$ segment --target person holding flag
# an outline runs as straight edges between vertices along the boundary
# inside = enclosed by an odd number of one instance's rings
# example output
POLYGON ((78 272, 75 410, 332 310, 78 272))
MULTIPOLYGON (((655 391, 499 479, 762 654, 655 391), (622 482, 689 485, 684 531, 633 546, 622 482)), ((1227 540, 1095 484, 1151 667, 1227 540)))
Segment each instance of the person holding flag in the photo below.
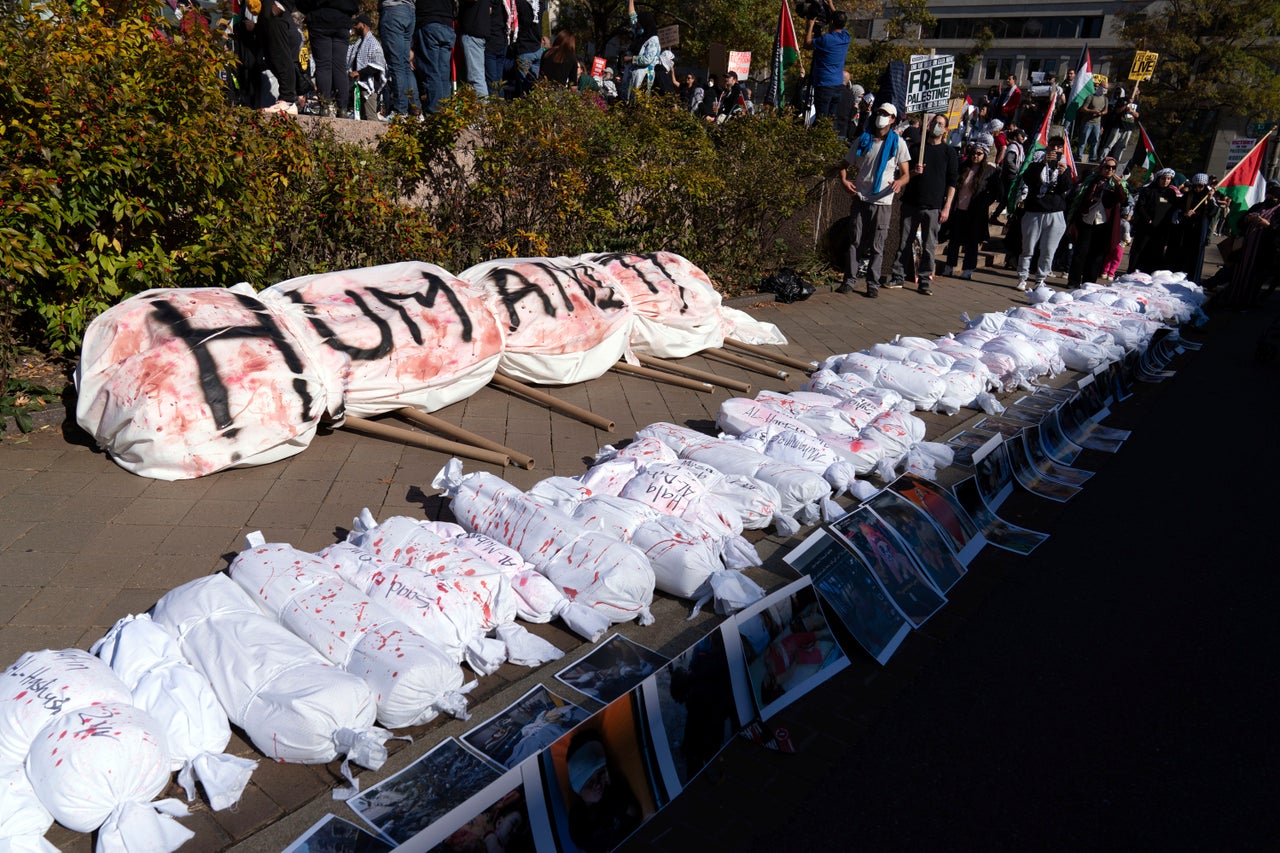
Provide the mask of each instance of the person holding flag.
POLYGON ((1048 136, 1052 113, 1047 113, 1017 179, 1007 193, 1011 207, 1023 183, 1027 189, 1021 220, 1021 250, 1018 261, 1018 290, 1026 291, 1032 257, 1039 251, 1036 286, 1043 285, 1051 271, 1056 251, 1066 230, 1067 198, 1073 186, 1071 172, 1063 156, 1066 140, 1060 136, 1048 136))
POLYGON ((1226 199, 1216 195, 1209 185, 1208 174, 1198 172, 1190 179, 1190 185, 1181 200, 1180 207, 1176 214, 1176 226, 1172 241, 1174 248, 1169 268, 1186 273, 1191 281, 1199 281, 1203 264, 1204 248, 1208 238, 1209 228, 1217 211, 1217 203, 1226 203, 1226 199))
POLYGON ((1277 251, 1280 246, 1280 182, 1272 181, 1265 183, 1264 198, 1252 206, 1239 220, 1238 225, 1243 241, 1232 265, 1230 284, 1226 294, 1227 306, 1239 312, 1255 307, 1261 296, 1262 285, 1268 278, 1272 282, 1268 292, 1275 290, 1277 251))
POLYGON ((844 82, 843 73, 851 38, 844 28, 847 21, 846 13, 835 9, 832 0, 824 0, 829 12, 830 30, 821 36, 814 37, 815 19, 810 18, 807 23, 805 48, 814 50, 811 76, 814 89, 814 103, 816 116, 834 117, 839 103, 844 82))

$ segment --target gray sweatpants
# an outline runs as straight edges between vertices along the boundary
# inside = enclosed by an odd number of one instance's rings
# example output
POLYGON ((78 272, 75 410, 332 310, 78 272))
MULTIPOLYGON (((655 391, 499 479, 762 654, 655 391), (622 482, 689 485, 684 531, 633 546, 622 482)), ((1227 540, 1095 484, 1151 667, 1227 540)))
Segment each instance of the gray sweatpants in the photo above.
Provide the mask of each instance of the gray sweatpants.
POLYGON ((1053 261, 1060 242, 1066 231, 1065 212, 1058 211, 1045 213, 1024 213, 1022 220, 1023 254, 1019 257, 1018 270, 1019 280, 1026 280, 1029 276, 1031 259, 1039 246, 1039 258, 1037 267, 1036 284, 1043 284, 1052 270, 1053 261))

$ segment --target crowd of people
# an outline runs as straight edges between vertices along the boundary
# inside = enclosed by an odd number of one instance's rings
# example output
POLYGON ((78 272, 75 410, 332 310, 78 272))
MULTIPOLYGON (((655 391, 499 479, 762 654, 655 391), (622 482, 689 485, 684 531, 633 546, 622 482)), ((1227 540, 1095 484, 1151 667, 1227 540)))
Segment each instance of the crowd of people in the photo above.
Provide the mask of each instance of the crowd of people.
MULTIPOLYGON (((1119 276, 1127 253, 1127 271, 1173 268, 1199 281, 1207 238, 1226 234, 1227 199, 1213 190, 1218 179, 1202 172, 1187 174, 1149 162, 1150 149, 1139 143, 1140 107, 1136 94, 1098 78, 1091 94, 1068 110, 1076 72, 1070 70, 1060 85, 1053 72, 1022 83, 1012 73, 975 100, 969 97, 959 118, 900 116, 896 107, 852 80, 846 66, 851 40, 846 15, 822 0, 820 22, 808 18, 802 46, 813 53, 799 64, 799 84, 788 87, 789 104, 810 121, 827 120, 850 146, 840 169, 841 185, 853 196, 845 293, 865 277, 867 296, 913 281, 922 294, 932 292, 937 246, 947 246, 938 275, 971 278, 985 245, 1002 240, 1007 267, 1016 271, 1019 291, 1064 275, 1068 286, 1119 276), (900 245, 891 248, 886 272, 885 244, 898 200, 903 224, 900 245), (1042 148, 1031 143, 1047 117, 1054 134, 1042 148)), ((380 0, 376 26, 351 0, 237 0, 232 36, 239 63, 233 86, 239 102, 272 112, 321 114, 387 120, 437 112, 456 85, 469 85, 479 97, 523 97, 540 81, 596 95, 605 105, 645 92, 661 94, 710 124, 755 112, 754 84, 733 71, 706 76, 677 70, 674 52, 663 48, 655 17, 628 0, 627 19, 588 68, 570 31, 543 36, 548 0, 380 0)), ((1280 219, 1266 206, 1239 220, 1244 230, 1280 228, 1280 219)), ((1259 269, 1269 269, 1276 240, 1267 236, 1259 269)))

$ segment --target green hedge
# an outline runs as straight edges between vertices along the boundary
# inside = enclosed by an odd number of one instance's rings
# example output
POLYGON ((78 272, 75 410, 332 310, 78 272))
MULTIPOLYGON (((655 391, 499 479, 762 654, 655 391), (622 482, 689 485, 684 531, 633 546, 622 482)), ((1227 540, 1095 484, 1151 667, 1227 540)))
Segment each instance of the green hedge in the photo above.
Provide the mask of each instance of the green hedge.
POLYGON ((28 1, 9 5, 0 32, 0 280, 7 281, 14 319, 11 340, 74 354, 92 317, 128 296, 155 287, 227 285, 246 280, 259 288, 296 275, 410 259, 429 261, 455 271, 494 257, 613 250, 680 252, 707 270, 728 295, 754 290, 762 272, 790 258, 777 239, 778 227, 803 205, 823 169, 843 151, 829 129, 807 130, 790 117, 760 116, 709 127, 660 98, 605 109, 590 96, 545 88, 520 101, 478 103, 466 88, 426 123, 395 123, 376 148, 340 143, 325 125, 308 133, 297 121, 228 107, 221 77, 230 59, 219 26, 205 27, 190 14, 181 26, 158 15, 165 6, 130 0, 107 11, 93 4, 74 17, 59 2, 35 7, 28 1))

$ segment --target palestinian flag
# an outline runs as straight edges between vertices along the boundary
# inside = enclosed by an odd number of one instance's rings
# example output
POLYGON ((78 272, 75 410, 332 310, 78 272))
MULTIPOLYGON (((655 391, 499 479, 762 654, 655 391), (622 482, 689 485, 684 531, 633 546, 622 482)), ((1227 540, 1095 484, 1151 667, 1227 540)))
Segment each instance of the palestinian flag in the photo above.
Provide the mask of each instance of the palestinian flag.
POLYGON ((1216 191, 1224 194, 1231 202, 1227 221, 1233 230, 1238 219, 1253 205, 1265 199, 1265 189, 1266 181, 1263 171, 1263 161, 1267 143, 1272 131, 1268 131, 1255 145, 1247 155, 1219 181, 1216 191))
POLYGON ((1076 162, 1073 155, 1070 140, 1064 137, 1064 148, 1063 161, 1071 175, 1073 182, 1078 181, 1079 177, 1076 162))
POLYGON ((1138 126, 1140 136, 1135 159, 1141 167, 1145 167, 1149 176, 1162 167, 1153 145, 1144 127, 1139 121, 1138 126))
POLYGON ((1091 59, 1088 48, 1087 43, 1083 50, 1071 91, 1068 96, 1068 100, 1064 116, 1064 121, 1071 122, 1075 119, 1077 112, 1086 100, 1094 94, 1095 88, 1093 78, 1091 59))
POLYGON ((784 103, 785 73, 799 58, 799 46, 788 1, 782 0, 778 26, 774 44, 772 66, 772 80, 766 103, 777 108, 784 103))
POLYGON ((1036 153, 1047 149, 1048 143, 1050 126, 1053 115, 1053 110, 1047 110, 1038 133, 1026 152, 1017 176, 1010 187, 1007 206, 1011 208, 1015 208, 1023 176, 1029 167, 1036 153))

